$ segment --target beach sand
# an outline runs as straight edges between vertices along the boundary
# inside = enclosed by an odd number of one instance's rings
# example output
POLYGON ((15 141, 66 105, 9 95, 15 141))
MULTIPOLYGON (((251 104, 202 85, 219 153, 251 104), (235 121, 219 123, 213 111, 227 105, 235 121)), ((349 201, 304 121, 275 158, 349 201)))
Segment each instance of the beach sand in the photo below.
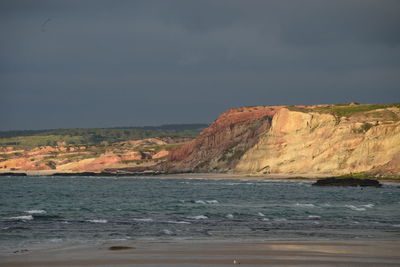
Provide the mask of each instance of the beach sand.
POLYGON ((360 241, 265 241, 261 242, 235 241, 231 242, 225 241, 186 241, 157 242, 155 241, 149 242, 140 241, 108 242, 99 245, 64 247, 13 252, 0 256, 0 266, 12 267, 33 266, 139 266, 229 266, 239 264, 243 266, 250 265, 275 266, 400 266, 400 241, 376 241, 372 240, 360 241), (109 250, 111 246, 129 246, 131 249, 109 250))

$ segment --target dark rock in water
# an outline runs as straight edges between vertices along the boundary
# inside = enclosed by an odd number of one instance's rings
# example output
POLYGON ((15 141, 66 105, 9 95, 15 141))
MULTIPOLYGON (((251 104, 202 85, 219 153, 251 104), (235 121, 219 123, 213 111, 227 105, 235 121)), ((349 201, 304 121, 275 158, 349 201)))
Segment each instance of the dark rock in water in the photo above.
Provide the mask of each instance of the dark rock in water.
POLYGON ((134 249, 134 247, 126 246, 113 246, 109 247, 109 250, 123 250, 130 249, 134 249))
POLYGON ((312 184, 314 186, 359 186, 363 187, 368 186, 377 187, 381 187, 382 185, 378 180, 372 179, 361 179, 349 177, 350 178, 345 178, 329 177, 331 178, 327 178, 316 180, 318 181, 312 184))
POLYGON ((4 173, 0 173, 0 176, 27 176, 27 174, 25 173, 18 173, 10 172, 6 172, 4 173))

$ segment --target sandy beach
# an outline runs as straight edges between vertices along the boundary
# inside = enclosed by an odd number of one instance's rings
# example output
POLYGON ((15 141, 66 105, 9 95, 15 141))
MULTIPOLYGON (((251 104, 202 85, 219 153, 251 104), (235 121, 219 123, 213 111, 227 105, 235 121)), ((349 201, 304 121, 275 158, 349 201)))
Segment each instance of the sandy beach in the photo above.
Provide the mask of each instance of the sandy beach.
POLYGON ((0 266, 85 266, 130 266, 134 265, 159 266, 228 266, 236 264, 246 265, 303 266, 398 266, 400 262, 400 256, 398 252, 400 248, 400 241, 378 241, 374 240, 356 241, 266 241, 262 242, 194 241, 184 240, 186 241, 158 242, 145 242, 141 241, 119 242, 115 243, 109 242, 92 246, 75 246, 47 249, 39 249, 24 251, 18 251, 2 255, 0 259, 0 266), (125 249, 109 250, 113 246, 125 246, 131 248, 125 249))

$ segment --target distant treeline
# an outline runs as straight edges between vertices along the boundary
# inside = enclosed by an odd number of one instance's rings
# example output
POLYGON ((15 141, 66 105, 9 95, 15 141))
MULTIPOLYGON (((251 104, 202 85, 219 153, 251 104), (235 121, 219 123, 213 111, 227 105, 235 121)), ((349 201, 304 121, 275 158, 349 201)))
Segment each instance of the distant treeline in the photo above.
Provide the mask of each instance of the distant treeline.
POLYGON ((109 143, 155 137, 197 137, 201 131, 209 125, 205 124, 169 124, 171 125, 134 127, 97 128, 86 128, 60 129, 38 130, 10 131, 0 131, 0 146, 17 146, 22 148, 48 145, 53 146, 60 142, 66 142, 67 144, 78 145, 82 144, 93 145, 99 144, 103 142, 109 143))

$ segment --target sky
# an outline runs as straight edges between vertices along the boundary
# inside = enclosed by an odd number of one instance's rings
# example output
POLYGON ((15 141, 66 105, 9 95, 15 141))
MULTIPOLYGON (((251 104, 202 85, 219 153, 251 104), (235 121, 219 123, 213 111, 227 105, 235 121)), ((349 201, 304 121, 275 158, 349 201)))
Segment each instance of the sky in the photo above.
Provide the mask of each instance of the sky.
POLYGON ((354 101, 362 103, 400 103, 400 1, 392 0, 350 0, 278 1, 254 0, 180 0, 141 1, 65 0, 1 0, 0 6, 0 130, 107 127, 157 125, 175 123, 210 123, 221 113, 230 108, 257 105, 344 103, 354 101))

